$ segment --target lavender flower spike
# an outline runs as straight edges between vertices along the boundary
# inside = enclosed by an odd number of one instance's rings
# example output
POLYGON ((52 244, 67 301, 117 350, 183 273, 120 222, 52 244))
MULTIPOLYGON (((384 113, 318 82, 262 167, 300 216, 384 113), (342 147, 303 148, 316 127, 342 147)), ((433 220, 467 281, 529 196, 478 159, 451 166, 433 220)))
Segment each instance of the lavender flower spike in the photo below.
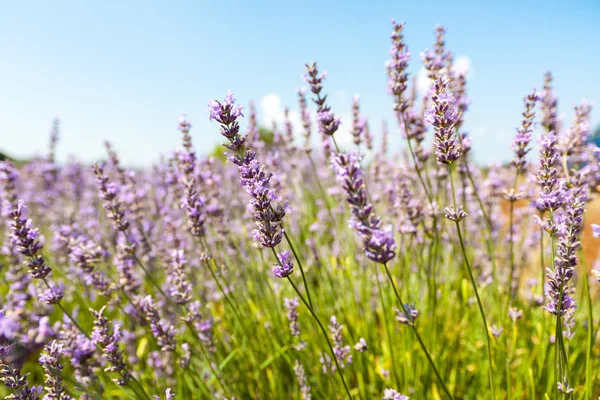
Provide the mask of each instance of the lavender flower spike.
POLYGON ((250 202, 255 212, 255 223, 257 227, 253 232, 255 240, 265 247, 273 248, 279 244, 283 237, 282 221, 285 215, 286 206, 282 203, 273 203, 279 197, 270 186, 271 173, 268 173, 255 157, 256 153, 247 151, 244 145, 246 139, 239 134, 239 124, 236 119, 241 115, 241 107, 235 104, 235 97, 229 91, 223 103, 216 100, 209 102, 210 119, 218 121, 221 125, 221 134, 230 141, 223 145, 237 154, 228 155, 228 160, 237 165, 241 184, 252 197, 250 202))
POLYGON ((60 362, 60 358, 64 353, 63 345, 58 343, 57 341, 53 341, 50 345, 45 346, 44 353, 40 356, 39 361, 40 364, 43 368, 46 376, 45 387, 46 393, 45 400, 69 400, 72 398, 68 394, 63 384, 61 371, 63 370, 63 366, 60 362))
POLYGON ((569 282, 573 276, 577 262, 577 249, 581 246, 579 242, 583 224, 583 214, 585 206, 586 195, 583 189, 577 189, 567 202, 565 217, 557 231, 562 233, 559 239, 556 253, 554 270, 547 269, 547 273, 549 289, 547 295, 549 302, 544 308, 552 314, 561 316, 567 313, 568 310, 576 307, 574 299, 569 295, 572 291, 569 285, 569 282))
POLYGON ((392 19, 393 29, 391 37, 392 45, 390 51, 391 59, 386 64, 388 75, 388 90, 395 98, 394 110, 398 113, 404 113, 409 107, 409 101, 404 95, 407 88, 408 75, 407 70, 411 55, 405 43, 403 36, 404 23, 397 23, 392 19))
POLYGON ((32 277, 38 279, 43 279, 51 272, 51 268, 46 263, 40 252, 43 247, 39 240, 39 234, 37 230, 31 227, 32 223, 31 219, 25 219, 25 215, 27 209, 22 200, 19 200, 15 207, 7 201, 5 205, 7 213, 11 220, 9 223, 11 231, 11 242, 15 245, 20 253, 27 257, 26 264, 32 277))
POLYGON ((434 92, 431 96, 431 104, 426 114, 426 121, 434 127, 434 142, 436 149, 436 158, 439 163, 444 164, 450 164, 459 159, 462 154, 461 146, 456 141, 454 131, 454 127, 458 120, 458 113, 453 94, 448 89, 448 80, 444 78, 440 77, 435 82, 433 86, 434 92))
POLYGON ((351 151, 347 153, 341 153, 333 157, 331 162, 332 168, 337 172, 337 179, 341 184, 346 193, 347 201, 350 205, 352 216, 349 224, 357 230, 363 239, 365 250, 365 255, 371 260, 382 264, 386 263, 395 257, 396 244, 393 236, 393 232, 390 227, 382 228, 381 219, 373 213, 373 205, 369 202, 364 181, 363 173, 360 167, 360 156, 351 151))
POLYGON ((42 393, 42 386, 37 386, 29 387, 27 380, 28 373, 24 376, 20 375, 21 369, 19 368, 14 368, 4 363, 0 362, 0 382, 3 382, 6 387, 12 389, 13 394, 6 397, 6 399, 25 400, 39 400, 42 393))
POLYGON ((320 75, 316 61, 310 64, 306 64, 306 68, 307 74, 303 77, 310 86, 313 93, 317 96, 314 101, 317 105, 317 119, 319 131, 325 136, 332 136, 338 129, 341 123, 341 121, 331 110, 330 106, 326 104, 327 95, 321 96, 322 86, 322 81, 326 78, 326 73, 324 70, 320 75))
POLYGON ((533 120, 535 116, 535 112, 534 108, 538 99, 538 96, 534 88, 532 93, 528 95, 524 98, 525 110, 523 113, 523 119, 521 127, 517 128, 517 134, 514 139, 511 148, 515 153, 515 157, 510 163, 519 171, 524 170, 526 163, 525 157, 530 150, 528 147, 531 141, 531 134, 533 130, 533 120))
POLYGON ((104 315, 106 305, 98 311, 91 309, 90 310, 94 316, 94 327, 92 333, 92 342, 97 345, 102 349, 103 355, 105 360, 108 365, 104 371, 118 373, 119 377, 114 380, 119 386, 123 386, 127 384, 131 377, 127 366, 123 358, 123 353, 119 348, 119 343, 121 339, 121 331, 120 326, 115 324, 112 330, 108 320, 104 315))
POLYGON ((365 130, 365 121, 360 118, 360 99, 359 95, 355 95, 353 99, 352 112, 353 116, 353 120, 351 133, 353 137, 353 142, 358 146, 360 145, 362 140, 362 136, 365 130))

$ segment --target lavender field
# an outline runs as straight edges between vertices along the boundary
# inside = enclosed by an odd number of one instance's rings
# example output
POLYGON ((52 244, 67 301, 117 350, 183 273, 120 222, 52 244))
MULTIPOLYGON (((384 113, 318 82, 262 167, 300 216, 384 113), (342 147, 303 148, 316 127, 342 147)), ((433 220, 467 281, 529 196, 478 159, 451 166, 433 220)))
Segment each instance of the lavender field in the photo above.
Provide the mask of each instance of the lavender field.
POLYGON ((476 163, 471 148, 475 141, 462 127, 469 116, 468 77, 457 71, 441 25, 436 28, 431 50, 410 52, 404 37, 404 23, 393 22, 385 72, 395 117, 386 123, 400 128, 403 146, 391 148, 387 129, 361 111, 361 98, 355 96, 351 111, 332 108, 324 66, 314 61, 298 67, 298 105, 301 123, 295 127, 286 110, 285 124, 261 127, 255 106, 236 101, 236 89, 210 100, 204 115, 213 129, 195 136, 194 122, 183 116, 172 124, 172 149, 150 168, 130 168, 120 159, 118 143, 105 143, 106 156, 92 164, 77 161, 57 162, 55 154, 61 145, 61 120, 51 125, 48 154, 25 161, 6 159, 0 163, 1 230, 0 297, 0 392, 7 399, 387 399, 597 399, 600 395, 600 265, 595 261, 600 252, 600 150, 592 141, 591 104, 584 101, 572 108, 558 101, 550 71, 523 89, 521 114, 515 114, 510 163, 476 163), (410 64, 422 64, 432 84, 421 94, 408 70, 410 64), (224 145, 210 156, 198 151, 198 141, 207 136, 220 137, 224 145), (351 145, 337 140, 345 112, 351 112, 351 145), (562 112, 575 115, 567 125, 559 116, 562 112))

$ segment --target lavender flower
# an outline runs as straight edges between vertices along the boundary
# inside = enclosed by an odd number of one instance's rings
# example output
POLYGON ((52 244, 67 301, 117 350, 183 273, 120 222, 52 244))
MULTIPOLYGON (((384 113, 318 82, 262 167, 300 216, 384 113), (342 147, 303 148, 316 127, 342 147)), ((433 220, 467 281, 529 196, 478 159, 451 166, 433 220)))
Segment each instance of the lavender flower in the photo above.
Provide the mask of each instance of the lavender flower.
POLYGON ((300 387, 300 391, 302 396, 302 400, 311 400, 311 395, 310 391, 311 389, 307 382, 307 380, 304 368, 297 359, 294 366, 294 371, 300 387))
POLYGON ((459 159, 462 154, 462 150, 460 145, 456 143, 454 132, 454 127, 458 119, 458 115, 455 102, 452 94, 448 89, 448 81, 444 78, 439 77, 435 82, 433 87, 434 91, 431 97, 431 104, 426 115, 426 121, 434 127, 434 143, 436 147, 436 158, 439 163, 444 164, 450 164, 459 159))
POLYGON ((171 260, 168 271, 168 278, 171 284, 169 289, 169 293, 175 303, 180 305, 184 305, 191 301, 192 293, 192 286, 187 278, 185 271, 185 266, 187 263, 183 249, 178 250, 172 250, 171 255, 171 260))
POLYGON ((107 307, 105 306, 98 311, 91 309, 90 310, 94 316, 94 327, 92 333, 92 342, 103 350, 103 356, 108 365, 105 369, 106 372, 118 373, 120 377, 113 379, 119 386, 123 386, 127 384, 131 377, 128 367, 123 358, 123 353, 119 348, 119 343, 121 339, 121 329, 119 325, 113 324, 112 330, 107 318, 103 315, 107 307))
POLYGON ((540 100, 542 111, 541 123, 547 133, 551 133, 554 135, 558 135, 560 127, 558 117, 558 101, 552 87, 552 74, 548 71, 545 75, 545 81, 540 100))
POLYGON ((11 204, 15 204, 17 202, 16 187, 17 182, 19 175, 18 171, 14 168, 13 164, 7 161, 0 161, 0 197, 3 201, 7 201, 11 204))
POLYGON ((384 389, 384 395, 382 399, 383 400, 409 400, 409 397, 402 394, 393 389, 384 389))
POLYGON ((64 285, 52 285, 44 291, 39 297, 40 301, 50 305, 59 303, 62 298, 63 298, 64 294, 63 289, 64 291, 64 285))
POLYGON ((497 339, 500 337, 503 332, 503 328, 495 325, 491 325, 490 330, 493 336, 497 339))
POLYGON ((110 283, 106 276, 95 270, 95 265, 101 261, 104 253, 103 249, 93 241, 84 236, 80 236, 74 239, 72 237, 68 244, 70 249, 69 258, 75 265, 79 269, 83 272, 88 280, 99 293, 106 296, 110 295, 112 288, 110 283))
POLYGON ((167 352, 171 352, 175 351, 176 346, 175 331, 175 327, 167 321, 160 318, 157 307, 150 295, 149 295, 138 301, 138 306, 145 319, 150 325, 151 331, 162 351, 167 352))
POLYGON ((358 95, 355 95, 353 99, 352 111, 353 119, 351 133, 353 137, 353 141, 358 147, 361 143, 362 137, 365 129, 365 121, 360 118, 360 99, 358 95))
POLYGON ((228 92, 224 103, 214 100, 209 104, 210 118, 221 123, 221 134, 231 142, 225 146, 238 154, 228 156, 229 160, 238 166, 241 183, 252 198, 250 202, 255 211, 254 217, 257 228, 253 233, 255 240, 259 241, 262 246, 273 248, 281 242, 283 235, 282 221, 285 215, 286 206, 282 203, 272 204, 277 198, 275 190, 270 187, 270 181, 272 174, 265 171, 264 167, 255 158, 255 153, 246 151, 244 147, 244 140, 239 133, 239 125, 236 119, 241 115, 241 107, 235 104, 235 99, 232 93, 228 92))
POLYGON ((298 95, 298 99, 300 110, 300 115, 302 123, 303 131, 303 135, 305 139, 304 148, 304 152, 305 150, 308 154, 311 150, 310 144, 311 130, 311 122, 310 113, 307 106, 306 97, 306 88, 302 87, 297 90, 298 95))
POLYGON ((213 322, 209 319, 203 317, 201 310, 201 305, 199 301, 192 301, 187 308, 187 314, 181 319, 184 321, 193 325, 202 342, 211 353, 216 351, 215 344, 213 338, 213 322))
POLYGON ((232 92, 229 90, 223 103, 216 100, 209 102, 208 108, 210 120, 214 120, 221 124, 221 134, 228 139, 229 144, 224 144, 225 147, 235 152, 242 150, 244 145, 245 140, 239 133, 239 124, 236 120, 243 115, 241 106, 235 104, 235 98, 232 92))
POLYGON ((521 127, 517 128, 517 134, 514 139, 511 148, 515 153, 515 157, 511 162, 518 172, 524 169, 527 162, 525 158, 530 149, 528 147, 531 140, 531 135, 533 128, 533 121, 535 116, 535 112, 534 108, 538 99, 538 96, 534 88, 533 92, 524 98, 525 109, 523 113, 523 119, 521 127))
POLYGON ((523 317, 523 310, 518 309, 513 307, 509 307, 509 311, 508 314, 511 319, 515 322, 519 319, 523 317))
POLYGON ((396 315, 396 320, 402 324, 407 325, 413 325, 415 321, 419 314, 418 310, 415 308, 415 304, 411 305, 409 303, 405 303, 402 311, 395 307, 394 308, 396 315))
POLYGON ((331 333, 333 341, 333 351, 340 364, 341 368, 345 368, 345 366, 352 363, 352 356, 350 353, 350 346, 345 345, 342 335, 342 330, 344 327, 344 325, 339 324, 336 317, 332 316, 330 319, 330 323, 328 327, 331 333))
MULTIPOLYGON (((175 396, 175 395, 170 388, 167 388, 165 392, 165 400, 173 400, 175 396)), ((155 395, 153 396, 155 400, 161 400, 161 398, 159 396, 155 395)))
POLYGON ((368 350, 368 346, 366 341, 364 338, 360 338, 358 343, 356 343, 353 348, 361 353, 366 352, 364 351, 368 350))
POLYGON ((327 95, 321 96, 322 86, 322 82, 326 76, 326 71, 320 74, 316 62, 310 64, 306 64, 306 75, 303 77, 310 86, 312 92, 317 96, 314 100, 317 106, 317 120, 319 130, 324 137, 331 136, 337 131, 342 121, 331 111, 331 109, 326 102, 327 95))
POLYGON ((549 288, 547 293, 548 303, 544 308, 552 314, 562 316, 570 309, 576 307, 574 299, 570 295, 571 291, 569 282, 573 276, 577 261, 576 251, 581 246, 579 242, 583 224, 583 219, 582 215, 585 207, 585 194, 583 189, 577 189, 570 197, 567 202, 565 216, 558 229, 561 234, 559 238, 556 253, 554 270, 547 269, 548 285, 549 288))
POLYGON ((578 155, 582 154, 585 150, 590 136, 590 122, 592 106, 588 101, 584 100, 582 103, 574 108, 575 114, 574 120, 571 128, 567 130, 560 138, 560 150, 565 156, 578 155))
POLYGON ((596 224, 591 224, 593 236, 597 238, 600 238, 600 225, 596 224))
POLYGON ((293 273, 293 260, 290 251, 284 251, 278 254, 278 263, 274 265, 273 272, 274 276, 278 278, 285 278, 289 276, 293 273))
POLYGON ((43 246, 40 242, 38 230, 33 228, 31 219, 25 219, 27 209, 23 201, 20 199, 15 207, 10 202, 5 202, 6 211, 11 220, 9 224, 11 231, 11 242, 16 246, 18 251, 27 258, 26 262, 30 275, 36 279, 44 279, 52 270, 46 263, 40 252, 43 246))
POLYGON ((118 198, 119 188, 115 183, 110 182, 104 171, 105 167, 104 163, 95 163, 91 166, 96 176, 96 180, 100 197, 104 200, 104 207, 108 217, 113 223, 115 229, 122 232, 127 230, 129 226, 129 222, 125 218, 125 214, 122 208, 121 202, 118 198))
POLYGON ((64 347, 56 341, 52 341, 52 343, 44 347, 44 353, 40 356, 39 361, 40 365, 43 367, 46 377, 45 385, 46 395, 43 399, 52 400, 70 400, 71 398, 63 385, 62 376, 63 365, 60 362, 60 358, 64 353, 64 347))
POLYGON ((373 205, 368 201, 366 187, 364 182, 363 173, 360 167, 360 157, 353 151, 346 153, 341 153, 336 156, 332 157, 331 165, 337 174, 337 179, 341 184, 347 195, 347 201, 350 205, 352 216, 350 223, 359 233, 362 236, 365 248, 365 255, 370 259, 379 263, 386 263, 395 257, 395 253, 396 245, 391 227, 381 228, 381 219, 373 213, 373 205))
POLYGON ((553 212, 562 206, 564 199, 564 192, 562 187, 557 188, 558 178, 558 172, 556 168, 558 153, 556 148, 557 140, 556 136, 551 132, 543 135, 539 156, 540 166, 537 172, 537 181, 541 188, 540 198, 536 200, 536 204, 539 210, 553 212))
POLYGON ((5 386, 13 391, 13 394, 6 397, 6 399, 23 400, 39 400, 42 393, 42 386, 37 386, 29 387, 27 380, 28 373, 24 376, 20 375, 21 370, 2 363, 0 361, 0 382, 3 382, 5 386))
POLYGON ((292 336, 300 336, 300 326, 298 322, 298 316, 297 307, 299 306, 299 302, 298 298, 284 298, 284 306, 287 310, 287 318, 290 324, 290 331, 292 336))
POLYGON ((389 52, 391 58, 386 64, 388 75, 388 90, 394 96, 395 100, 394 110, 398 113, 404 113, 409 107, 409 100, 404 95, 407 88, 408 75, 407 70, 411 55, 404 41, 403 34, 404 22, 398 23, 392 19, 393 29, 391 37, 392 44, 389 52))
POLYGON ((178 156, 178 163, 181 173, 181 182, 185 189, 185 193, 181 205, 186 212, 188 217, 187 226, 190 233, 195 236, 203 236, 205 232, 204 226, 207 216, 205 209, 205 201, 199 193, 197 189, 197 179, 195 174, 196 162, 196 154, 192 147, 190 132, 191 125, 185 116, 180 116, 179 129, 182 133, 184 151, 178 156))

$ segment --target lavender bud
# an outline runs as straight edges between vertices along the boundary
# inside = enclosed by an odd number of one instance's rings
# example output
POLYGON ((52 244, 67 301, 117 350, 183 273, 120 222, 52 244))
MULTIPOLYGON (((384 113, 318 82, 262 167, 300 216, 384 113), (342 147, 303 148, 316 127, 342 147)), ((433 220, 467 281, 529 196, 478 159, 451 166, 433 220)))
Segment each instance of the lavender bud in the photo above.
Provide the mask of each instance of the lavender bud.
POLYGON ((273 273, 275 277, 280 278, 285 278, 289 276, 293 273, 293 262, 290 251, 284 251, 278 254, 278 262, 273 269, 273 273))
POLYGON ((103 315, 106 309, 106 305, 98 311, 91 309, 90 310, 94 316, 94 327, 92 333, 92 342, 102 349, 104 359, 108 365, 105 369, 106 372, 111 372, 118 373, 120 377, 113 379, 119 386, 123 386, 127 384, 131 377, 126 364, 123 358, 123 353, 119 348, 119 343, 121 339, 121 329, 119 325, 113 324, 112 330, 107 318, 103 315))
POLYGON ((409 303, 405 303, 403 310, 400 310, 394 306, 394 310, 396 314, 396 320, 402 324, 407 325, 413 325, 415 321, 419 314, 418 310, 416 309, 414 304, 410 305, 409 303))
POLYGON ((300 391, 302 396, 302 400, 311 400, 311 396, 310 391, 311 389, 307 382, 307 380, 304 368, 297 359, 294 366, 294 371, 300 387, 300 391))
POLYGON ((46 377, 45 385, 46 395, 43 399, 54 400, 70 400, 71 398, 64 387, 62 379, 62 374, 63 366, 60 362, 60 358, 64 353, 63 345, 58 343, 57 341, 52 341, 51 344, 44 347, 44 353, 40 356, 39 361, 40 364, 44 370, 46 377))
POLYGON ((384 391, 384 395, 382 399, 383 400, 409 400, 409 397, 402 394, 393 389, 385 389, 384 391))

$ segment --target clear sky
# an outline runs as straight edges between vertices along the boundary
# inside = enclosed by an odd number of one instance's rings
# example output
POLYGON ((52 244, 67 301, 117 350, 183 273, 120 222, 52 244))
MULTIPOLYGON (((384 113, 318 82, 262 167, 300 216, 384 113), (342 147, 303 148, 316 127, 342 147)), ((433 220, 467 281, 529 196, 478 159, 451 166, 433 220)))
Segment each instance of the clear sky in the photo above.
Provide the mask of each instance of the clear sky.
MULTIPOLYGON (((253 2, 157 1, 0 1, 0 149, 19 157, 45 152, 52 120, 56 115, 63 122, 58 154, 60 161, 73 154, 86 161, 104 157, 103 140, 111 140, 127 164, 146 165, 179 145, 178 116, 186 112, 193 125, 193 140, 200 153, 209 151, 221 141, 216 124, 209 122, 205 107, 210 98, 222 98, 229 88, 245 106, 251 98, 257 103, 262 121, 279 120, 283 104, 297 110, 296 87, 301 86, 304 63, 315 60, 329 73, 324 89, 330 94, 334 111, 347 118, 354 93, 361 94, 362 108, 376 134, 383 119, 393 122, 392 103, 385 90, 386 82, 384 63, 388 56, 391 17, 406 21, 406 39, 413 55, 411 74, 419 73, 419 53, 432 45, 435 24, 446 26, 448 47, 470 67, 469 90, 472 103, 465 125, 473 136, 478 161, 503 161, 510 157, 509 146, 522 109, 522 98, 534 86, 541 87, 543 71, 553 71, 562 114, 570 122, 573 106, 584 97, 600 107, 600 1, 521 1, 508 0, 492 5, 490 1, 351 1, 253 2)), ((391 144, 394 150, 403 144, 393 128, 391 144)), ((600 120, 598 111, 593 112, 594 127, 600 120)))

